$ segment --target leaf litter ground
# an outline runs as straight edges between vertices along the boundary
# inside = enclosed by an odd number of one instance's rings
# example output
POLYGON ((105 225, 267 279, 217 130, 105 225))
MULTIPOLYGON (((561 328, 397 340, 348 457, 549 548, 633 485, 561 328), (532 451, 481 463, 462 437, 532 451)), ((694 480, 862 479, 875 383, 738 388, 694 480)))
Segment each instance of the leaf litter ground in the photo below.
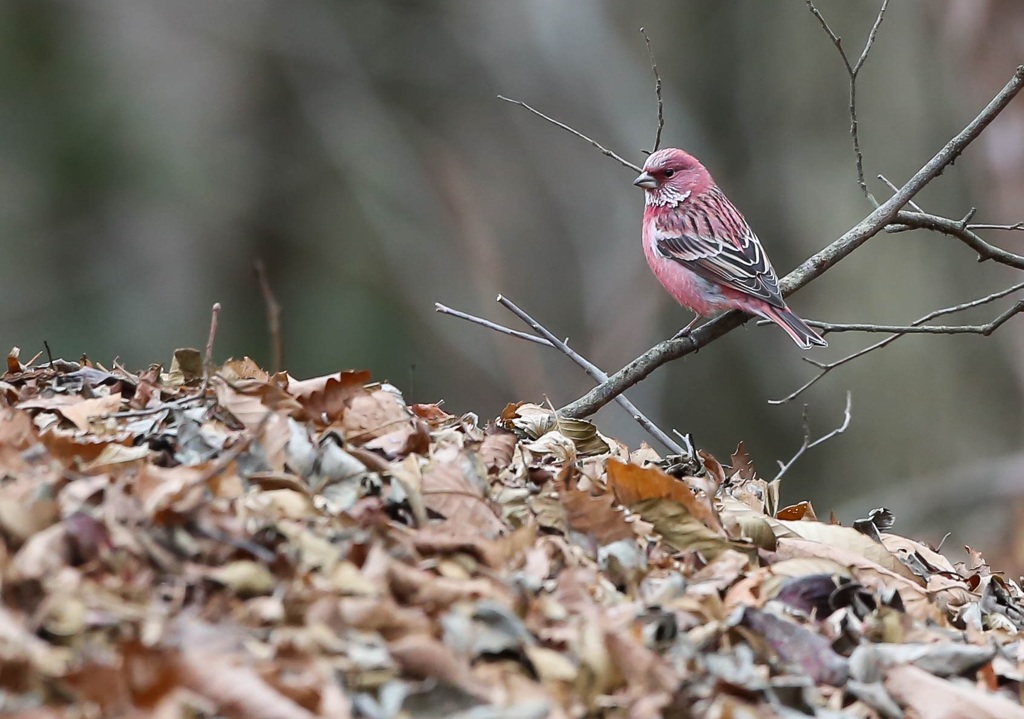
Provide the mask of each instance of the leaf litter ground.
POLYGON ((511 405, 493 422, 450 415, 438 405, 406 405, 398 389, 351 370, 303 381, 266 373, 248 359, 228 362, 206 383, 193 352, 179 351, 169 373, 156 366, 140 373, 64 361, 23 365, 12 351, 0 390, 0 710, 12 717, 185 716, 529 719, 535 717, 1022 717, 1022 596, 1019 584, 991 570, 977 551, 957 565, 924 544, 891 533, 891 517, 881 510, 850 528, 817 519, 809 503, 778 507, 778 483, 761 480, 741 448, 726 467, 704 452, 697 458, 662 458, 647 446, 632 451, 585 421, 567 421, 534 404, 511 405))

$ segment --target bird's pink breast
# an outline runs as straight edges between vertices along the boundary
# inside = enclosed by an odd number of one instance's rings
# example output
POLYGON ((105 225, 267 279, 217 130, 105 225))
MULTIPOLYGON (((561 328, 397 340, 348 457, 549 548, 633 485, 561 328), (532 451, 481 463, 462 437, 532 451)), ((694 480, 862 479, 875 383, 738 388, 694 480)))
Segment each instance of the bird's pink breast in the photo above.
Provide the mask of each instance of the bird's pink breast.
POLYGON ((647 261, 656 278, 678 303, 698 314, 707 317, 715 315, 724 310, 736 307, 735 301, 727 297, 722 287, 697 275, 678 262, 664 257, 657 253, 646 231, 643 244, 647 261))

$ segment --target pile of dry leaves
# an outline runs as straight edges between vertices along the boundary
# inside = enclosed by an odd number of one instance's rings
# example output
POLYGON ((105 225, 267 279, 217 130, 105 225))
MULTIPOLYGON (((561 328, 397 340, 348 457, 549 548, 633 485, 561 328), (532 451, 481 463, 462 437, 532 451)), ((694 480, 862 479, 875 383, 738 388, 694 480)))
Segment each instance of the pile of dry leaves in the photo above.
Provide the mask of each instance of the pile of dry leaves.
POLYGON ((474 415, 452 416, 436 405, 407 406, 395 387, 371 383, 367 372, 346 372, 304 381, 265 373, 249 360, 229 362, 205 382, 195 353, 182 351, 168 374, 155 367, 141 373, 59 361, 22 365, 12 351, 0 389, 0 710, 15 717, 198 716, 528 719, 546 717, 1022 717, 1022 594, 1018 584, 991 572, 979 554, 965 567, 912 540, 889 533, 884 511, 852 528, 819 521, 808 504, 778 508, 778 485, 760 480, 741 451, 724 467, 708 454, 672 464, 645 447, 632 451, 584 421, 562 421, 538 405, 513 405, 484 427, 474 415))

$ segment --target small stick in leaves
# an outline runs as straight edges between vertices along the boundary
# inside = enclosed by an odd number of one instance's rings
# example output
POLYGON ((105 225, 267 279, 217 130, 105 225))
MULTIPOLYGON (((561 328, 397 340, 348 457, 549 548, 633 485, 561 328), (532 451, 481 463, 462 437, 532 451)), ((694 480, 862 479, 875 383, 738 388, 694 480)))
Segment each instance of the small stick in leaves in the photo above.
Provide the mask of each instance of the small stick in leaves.
POLYGON ((258 259, 254 263, 254 270, 257 276, 266 309, 267 319, 272 346, 272 354, 273 360, 272 365, 273 375, 282 369, 284 360, 280 324, 281 307, 274 295, 268 279, 264 263, 258 259))

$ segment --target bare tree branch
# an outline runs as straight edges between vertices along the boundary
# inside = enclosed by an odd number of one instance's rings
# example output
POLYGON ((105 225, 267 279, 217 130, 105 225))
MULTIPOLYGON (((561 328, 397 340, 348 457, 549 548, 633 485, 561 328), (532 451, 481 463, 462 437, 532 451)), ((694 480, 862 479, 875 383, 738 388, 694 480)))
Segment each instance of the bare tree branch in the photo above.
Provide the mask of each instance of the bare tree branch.
POLYGON ((846 68, 849 78, 849 112, 851 120, 850 132, 854 149, 857 175, 857 181, 865 196, 874 206, 878 207, 878 202, 868 190, 864 175, 862 150, 860 146, 858 121, 856 107, 856 80, 874 43, 888 5, 889 0, 883 0, 874 23, 869 33, 863 49, 856 63, 852 64, 842 44, 842 40, 831 28, 811 0, 806 0, 806 4, 811 12, 819 22, 837 49, 846 68))
POLYGON ((912 229, 927 229, 945 234, 959 240, 977 252, 979 261, 991 260, 1018 269, 1024 270, 1024 256, 1007 251, 988 243, 972 230, 980 225, 969 225, 967 217, 958 221, 922 212, 899 211, 895 219, 895 224, 888 226, 885 231, 894 233, 912 229))
MULTIPOLYGON (((555 348, 562 352, 585 371, 591 378, 598 382, 608 381, 607 375, 599 368, 558 338, 510 300, 499 294, 497 301, 543 337, 518 331, 476 316, 435 303, 435 309, 439 312, 450 315, 510 336, 555 348)), ((625 395, 619 395, 616 400, 648 433, 675 455, 693 456, 692 444, 688 448, 680 445, 643 414, 625 395)))
MULTIPOLYGON (((892 222, 902 208, 926 185, 937 176, 967 148, 1024 87, 1024 65, 1017 68, 1013 76, 976 117, 938 152, 897 192, 841 237, 805 261, 780 281, 780 288, 784 295, 789 295, 823 274, 892 222)), ((585 417, 591 415, 619 394, 642 380, 666 362, 691 354, 744 323, 751 316, 732 310, 700 327, 687 336, 662 342, 646 351, 587 394, 562 408, 560 413, 572 417, 585 417)))
POLYGON ((658 123, 654 145, 651 153, 655 152, 660 149, 662 134, 664 126, 664 107, 662 93, 662 82, 655 59, 650 39, 645 29, 641 26, 640 31, 644 38, 646 45, 653 73, 656 81, 655 90, 657 102, 658 114, 658 123))
MULTIPOLYGON (((897 332, 878 342, 833 362, 824 363, 808 358, 803 358, 809 363, 819 368, 820 372, 792 393, 778 400, 769 400, 769 404, 778 405, 792 401, 831 371, 853 360, 886 346, 901 337, 920 330, 916 329, 925 323, 940 316, 956 313, 992 302, 1005 296, 1024 289, 1024 283, 1019 283, 987 296, 958 305, 937 310, 927 314, 911 323, 908 327, 894 328, 897 332)), ((1021 300, 998 316, 991 322, 985 325, 971 327, 975 333, 987 336, 1012 317, 1024 310, 1024 300, 1021 300)))
POLYGON ((524 102, 498 95, 498 99, 520 106, 550 123, 584 140, 600 151, 604 155, 615 160, 621 164, 637 173, 641 172, 642 168, 631 163, 584 134, 565 124, 535 109, 524 102))
POLYGON ((780 470, 772 481, 780 480, 793 465, 805 452, 846 431, 851 423, 852 393, 847 390, 846 397, 846 404, 842 423, 833 430, 813 441, 810 437, 810 425, 808 417, 808 406, 804 405, 802 416, 802 423, 804 431, 803 443, 794 455, 786 462, 778 461, 780 470))

